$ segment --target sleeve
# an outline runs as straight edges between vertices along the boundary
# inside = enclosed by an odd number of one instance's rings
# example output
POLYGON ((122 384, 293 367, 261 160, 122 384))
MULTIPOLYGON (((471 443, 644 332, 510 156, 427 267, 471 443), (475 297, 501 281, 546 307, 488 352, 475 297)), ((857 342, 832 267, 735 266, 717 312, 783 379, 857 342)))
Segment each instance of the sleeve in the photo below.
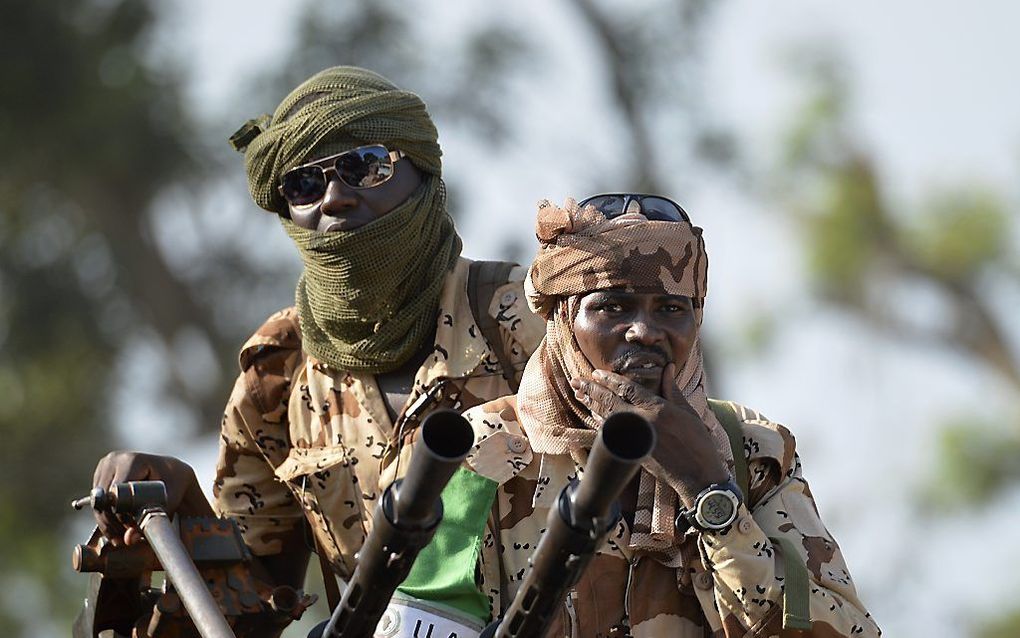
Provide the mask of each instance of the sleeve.
POLYGON ((741 505, 737 520, 729 530, 719 533, 702 533, 700 543, 703 559, 713 576, 715 601, 721 615, 726 636, 779 636, 783 621, 784 585, 793 582, 793 577, 788 581, 785 574, 783 548, 795 550, 807 568, 808 583, 807 590, 811 628, 799 635, 825 637, 878 637, 881 632, 859 599, 839 547, 822 523, 809 487, 802 475, 799 458, 792 453, 793 466, 773 489, 763 486, 771 472, 759 461, 750 462, 752 511, 741 505), (763 498, 756 501, 754 496, 764 491, 763 498))
POLYGON ((246 543, 256 555, 271 555, 305 547, 304 534, 304 513, 289 488, 277 478, 269 461, 275 455, 287 455, 287 420, 283 419, 277 423, 266 422, 250 396, 243 373, 238 378, 226 408, 221 427, 219 454, 213 491, 213 506, 219 514, 236 520, 246 543))

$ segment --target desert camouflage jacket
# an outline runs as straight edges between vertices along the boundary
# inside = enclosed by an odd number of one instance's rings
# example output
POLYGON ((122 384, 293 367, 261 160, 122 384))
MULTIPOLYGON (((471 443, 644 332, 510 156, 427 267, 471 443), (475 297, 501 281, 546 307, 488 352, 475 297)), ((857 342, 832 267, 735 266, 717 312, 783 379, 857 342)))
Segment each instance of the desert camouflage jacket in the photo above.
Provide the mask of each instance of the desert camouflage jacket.
MULTIPOLYGON (((338 576, 348 578, 354 568, 353 558, 368 533, 375 501, 394 478, 396 466, 406 469, 410 446, 396 444, 396 433, 373 375, 336 370, 301 352, 297 311, 292 307, 272 315, 241 349, 239 375, 224 413, 213 503, 219 513, 237 520, 247 544, 257 556, 307 549, 313 545, 305 535, 305 519, 338 576), (404 458, 396 465, 396 448, 404 458)), ((417 420, 407 422, 405 437, 421 417, 438 408, 466 409, 510 392, 494 353, 476 325, 467 298, 468 259, 460 259, 446 278, 441 297, 434 351, 418 371, 410 395, 400 417, 424 404, 417 420), (435 401, 418 401, 430 392, 435 401)), ((509 282, 496 290, 488 310, 497 321, 507 353, 519 379, 520 371, 544 333, 545 323, 528 310, 522 286, 524 269, 514 268, 509 282)))
MULTIPOLYGON (((751 481, 750 492, 735 524, 726 533, 688 533, 682 545, 683 567, 663 578, 665 567, 650 557, 637 555, 629 549, 629 527, 622 519, 565 600, 549 636, 625 637, 628 623, 633 638, 778 636, 782 625, 783 561, 769 537, 785 537, 793 542, 806 564, 810 579, 809 598, 812 631, 797 635, 855 637, 877 636, 881 633, 859 599, 839 547, 822 523, 796 454, 794 437, 789 430, 748 409, 737 406, 751 481)), ((518 421, 515 397, 506 397, 469 410, 466 415, 476 434, 476 447, 466 462, 473 470, 501 484, 497 493, 498 539, 491 528, 482 545, 480 565, 483 588, 496 615, 520 585, 556 497, 579 470, 569 455, 534 454, 518 421)))

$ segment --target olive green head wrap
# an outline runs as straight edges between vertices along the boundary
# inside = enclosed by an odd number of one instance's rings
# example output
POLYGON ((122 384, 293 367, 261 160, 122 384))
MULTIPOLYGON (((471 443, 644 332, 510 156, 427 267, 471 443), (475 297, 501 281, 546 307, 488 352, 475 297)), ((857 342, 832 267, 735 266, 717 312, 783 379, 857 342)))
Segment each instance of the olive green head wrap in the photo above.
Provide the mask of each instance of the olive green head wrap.
POLYGON ((338 66, 321 71, 304 82, 283 99, 272 116, 249 121, 230 139, 235 148, 244 151, 250 193, 255 203, 267 211, 279 213, 286 211, 288 205, 277 190, 281 175, 287 170, 315 158, 335 154, 354 147, 376 143, 403 151, 422 172, 441 176, 441 153, 436 129, 421 98, 413 93, 401 90, 380 75, 358 67, 338 66))
POLYGON ((361 68, 340 66, 324 70, 305 81, 281 102, 272 116, 248 121, 230 140, 235 149, 244 151, 250 192, 255 203, 267 211, 285 213, 288 205, 277 190, 281 174, 299 164, 366 144, 381 143, 391 150, 401 150, 424 174, 421 186, 402 204, 375 221, 354 230, 323 233, 301 228, 282 216, 284 228, 297 245, 305 267, 296 291, 296 303, 301 317, 303 350, 337 369, 375 373, 396 369, 418 350, 434 328, 444 276, 460 254, 461 241, 447 212, 437 132, 420 97, 399 89, 383 77, 361 68))

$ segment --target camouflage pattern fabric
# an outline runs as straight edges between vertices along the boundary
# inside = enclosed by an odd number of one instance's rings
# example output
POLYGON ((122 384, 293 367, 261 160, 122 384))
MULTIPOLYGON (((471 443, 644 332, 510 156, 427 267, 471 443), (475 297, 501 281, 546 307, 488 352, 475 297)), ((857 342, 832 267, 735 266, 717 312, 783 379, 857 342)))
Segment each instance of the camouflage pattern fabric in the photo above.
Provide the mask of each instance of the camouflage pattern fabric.
MULTIPOLYGON (((575 398, 569 380, 592 375, 593 367, 580 350, 572 331, 581 294, 608 288, 662 292, 693 298, 696 324, 700 327, 707 284, 707 258, 701 229, 684 222, 649 221, 641 214, 628 214, 609 220, 589 206, 582 209, 570 198, 562 208, 543 200, 539 205, 536 230, 541 245, 525 283, 530 307, 547 319, 547 335, 526 367, 518 397, 521 423, 536 451, 545 454, 569 453, 582 465, 599 427, 586 406, 575 398)), ((650 470, 642 468, 634 529, 629 541, 632 549, 654 553, 665 566, 677 567, 681 560, 674 524, 678 505, 677 487, 656 479, 650 470)), ((719 456, 733 466, 727 435, 708 406, 700 342, 697 338, 686 362, 678 362, 677 386, 711 431, 719 456)))
MULTIPOLYGON (((237 521, 247 544, 257 556, 307 550, 311 545, 304 535, 304 522, 308 524, 337 574, 346 579, 354 568, 353 558, 370 529, 372 511, 382 490, 408 466, 410 445, 398 445, 398 429, 391 420, 373 375, 335 369, 301 352, 298 316, 293 307, 273 315, 245 345, 240 356, 241 372, 223 417, 214 499, 216 511, 237 521), (399 464, 395 449, 401 448, 399 464)), ((466 409, 510 392, 495 354, 476 327, 467 299, 468 260, 460 258, 447 276, 440 297, 434 352, 417 372, 411 394, 400 415, 429 389, 441 384, 437 402, 428 411, 441 408, 466 409)), ((520 369, 542 336, 544 324, 527 309, 523 289, 523 268, 511 272, 510 282, 495 291, 488 312, 496 319, 513 367, 520 369)), ((414 438, 413 423, 404 429, 404 443, 414 438)))
MULTIPOLYGON (((747 408, 736 405, 751 479, 749 493, 733 527, 725 532, 686 535, 679 545, 680 566, 673 569, 633 546, 634 529, 623 519, 599 550, 577 584, 568 593, 547 636, 662 638, 723 638, 780 636, 782 631, 783 555, 768 537, 789 539, 808 568, 811 629, 797 635, 821 637, 874 638, 881 633, 859 598, 838 545, 821 520, 796 451, 796 441, 788 429, 747 408)), ((549 512, 561 490, 582 468, 569 453, 540 453, 532 447, 520 414, 521 397, 506 397, 472 409, 465 414, 475 431, 476 445, 467 462, 474 471, 498 482, 499 524, 484 537, 481 565, 482 587, 495 614, 510 601, 501 599, 501 590, 512 598, 522 583, 530 557, 542 535, 549 512)))

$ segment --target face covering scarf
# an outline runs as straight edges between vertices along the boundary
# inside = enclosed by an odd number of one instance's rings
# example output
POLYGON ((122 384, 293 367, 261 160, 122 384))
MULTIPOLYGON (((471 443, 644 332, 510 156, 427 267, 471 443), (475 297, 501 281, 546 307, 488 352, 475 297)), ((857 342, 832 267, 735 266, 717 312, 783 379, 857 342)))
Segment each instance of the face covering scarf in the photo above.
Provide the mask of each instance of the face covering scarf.
POLYGON ((441 178, 441 153, 436 130, 421 99, 372 72, 354 67, 334 67, 320 72, 300 85, 280 103, 273 116, 249 120, 230 140, 235 149, 244 151, 250 194, 257 205, 270 212, 285 213, 288 205, 276 189, 282 173, 307 161, 375 142, 404 151, 407 159, 426 175, 420 188, 403 204, 374 222, 353 231, 322 233, 301 228, 283 218, 284 229, 297 245, 305 267, 296 291, 304 350, 335 369, 377 374, 394 370, 411 357, 431 333, 446 272, 455 262, 463 247, 446 208, 446 190, 441 178))
MULTIPOLYGON (((693 298, 696 322, 700 329, 707 284, 707 257, 700 229, 683 222, 648 221, 642 214, 627 214, 608 221, 592 207, 581 208, 570 198, 562 209, 543 200, 539 206, 536 228, 541 247, 524 282, 530 308, 547 319, 547 334, 525 369, 517 402, 521 421, 536 454, 570 454, 579 468, 584 464, 599 426, 588 408, 574 397, 570 379, 590 376, 594 368, 581 351, 572 330, 583 294, 613 287, 638 292, 655 292, 688 296, 693 298)), ((629 547, 648 553, 668 568, 681 566, 680 538, 676 538, 674 524, 679 500, 676 492, 646 468, 655 464, 650 460, 640 472, 637 504, 629 547)), ((700 339, 696 339, 686 362, 678 362, 677 387, 709 429, 719 453, 732 469, 732 454, 725 432, 708 407, 700 339)))

